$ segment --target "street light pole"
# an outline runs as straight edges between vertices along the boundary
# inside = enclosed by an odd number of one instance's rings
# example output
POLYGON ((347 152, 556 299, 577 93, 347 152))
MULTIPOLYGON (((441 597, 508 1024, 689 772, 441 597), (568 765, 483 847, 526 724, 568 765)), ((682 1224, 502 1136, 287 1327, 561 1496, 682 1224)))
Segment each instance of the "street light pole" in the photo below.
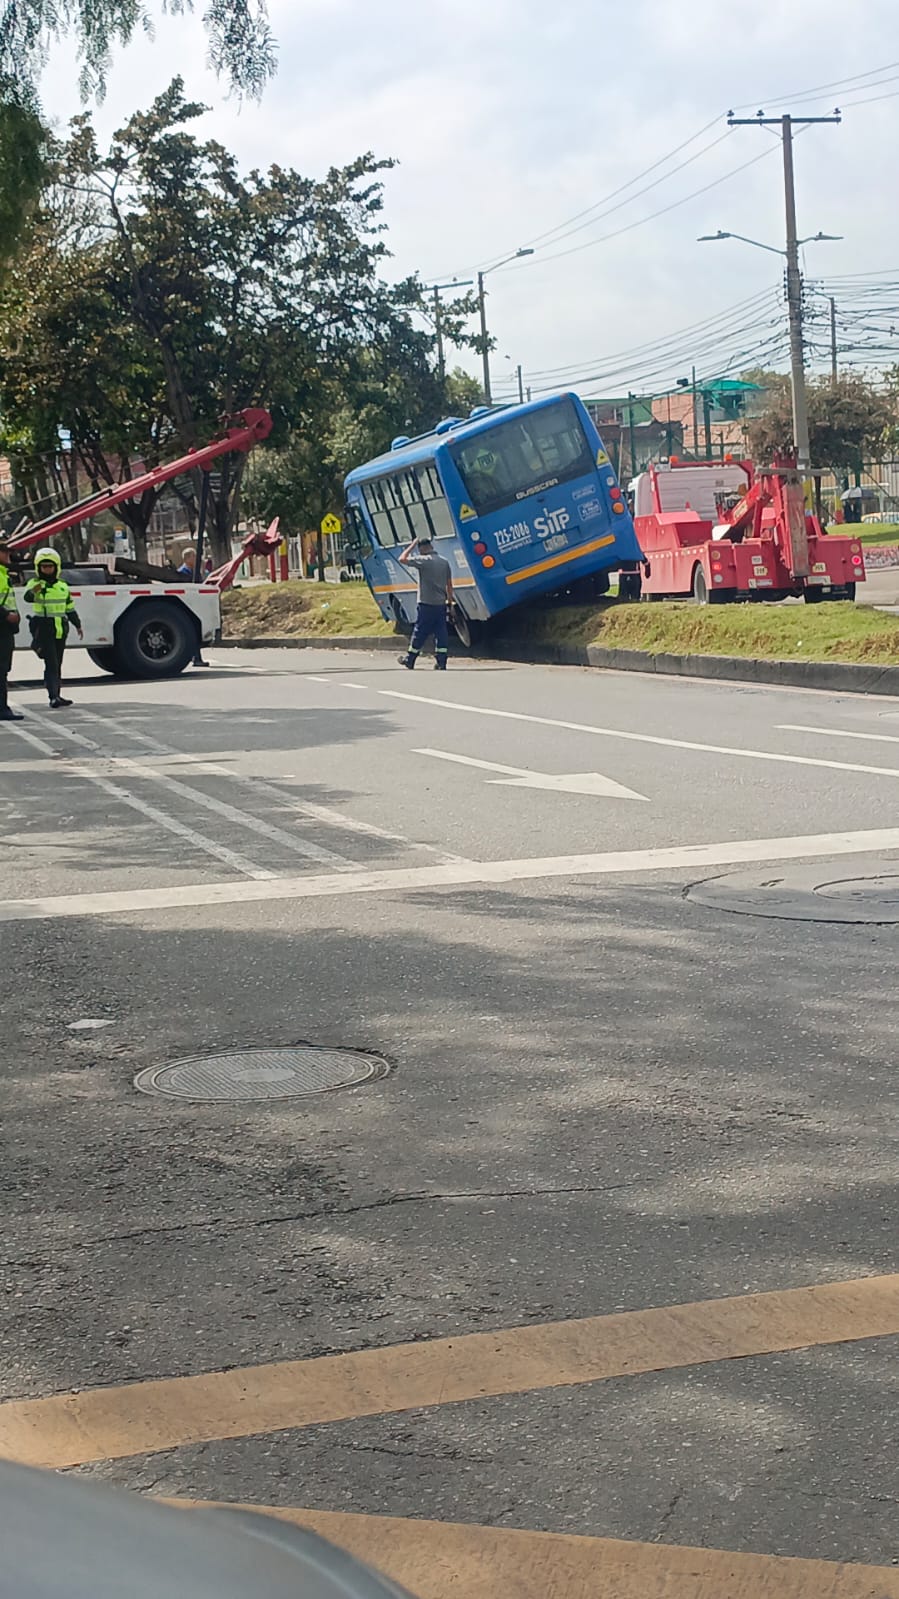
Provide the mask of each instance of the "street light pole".
POLYGON ((796 449, 798 469, 801 475, 807 476, 810 470, 810 448, 804 358, 802 319, 802 282, 799 264, 799 246, 801 242, 797 236, 793 150, 793 129, 795 124, 838 123, 842 120, 838 110, 830 117, 795 117, 789 115, 767 118, 760 112, 756 118, 739 119, 729 112, 728 127, 747 125, 780 127, 782 143, 786 224, 786 284, 789 327, 794 444, 796 449))
POLYGON ((488 406, 492 404, 492 399, 489 354, 489 338, 487 326, 485 279, 488 271, 493 271, 517 259, 535 254, 532 247, 520 248, 510 256, 478 272, 477 283, 480 323, 480 338, 482 346, 483 370, 483 382, 485 402, 488 406))
POLYGON ((519 403, 524 403, 524 395, 523 374, 522 365, 518 363, 516 370, 518 387, 519 403))

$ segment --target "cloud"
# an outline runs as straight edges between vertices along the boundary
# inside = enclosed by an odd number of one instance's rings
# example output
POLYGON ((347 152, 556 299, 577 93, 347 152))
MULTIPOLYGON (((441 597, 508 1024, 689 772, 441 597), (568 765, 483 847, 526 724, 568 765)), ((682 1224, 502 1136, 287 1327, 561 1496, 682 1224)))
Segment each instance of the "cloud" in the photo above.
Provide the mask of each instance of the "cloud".
MULTIPOLYGON (((270 11, 280 50, 280 72, 260 104, 237 104, 205 69, 205 43, 199 18, 158 18, 155 43, 139 40, 117 56, 98 123, 106 133, 181 72, 191 94, 213 107, 204 126, 234 149, 245 165, 290 164, 313 174, 369 148, 401 163, 385 180, 393 272, 467 276, 603 199, 717 117, 715 128, 677 159, 682 160, 724 131, 724 112, 735 102, 791 110, 782 97, 880 66, 895 0, 859 0, 848 28, 845 0, 758 0, 750 12, 727 13, 717 0, 692 0, 689 8, 642 0, 620 7, 584 0, 549 6, 544 0, 453 0, 451 7, 404 0, 273 0, 270 11)), ((489 304, 498 375, 520 361, 528 372, 580 363, 584 379, 601 370, 608 353, 658 339, 780 282, 777 259, 737 244, 697 245, 697 235, 723 227, 779 246, 784 230, 780 163, 772 135, 747 127, 634 201, 609 200, 608 213, 566 239, 541 241, 532 259, 491 277, 489 304), (766 138, 772 153, 711 191, 607 242, 595 242, 709 184, 763 152, 766 138)), ((899 222, 891 205, 899 100, 847 109, 842 128, 813 128, 796 143, 800 229, 844 234, 844 243, 809 247, 809 270, 828 275, 886 268, 899 257, 899 222)), ((44 82, 46 103, 62 119, 78 110, 76 62, 64 49, 55 51, 44 82)), ((795 108, 826 112, 834 101, 864 97, 849 85, 795 108)), ((769 336, 764 323, 746 341, 769 336)))

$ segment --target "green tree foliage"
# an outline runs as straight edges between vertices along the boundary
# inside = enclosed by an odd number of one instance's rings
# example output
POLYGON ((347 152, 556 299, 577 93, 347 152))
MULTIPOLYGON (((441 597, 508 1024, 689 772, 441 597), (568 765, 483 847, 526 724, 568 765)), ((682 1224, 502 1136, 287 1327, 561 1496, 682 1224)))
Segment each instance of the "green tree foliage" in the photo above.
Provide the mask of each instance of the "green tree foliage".
MULTIPOLYGON (((80 65, 82 96, 102 98, 113 45, 126 45, 139 28, 152 38, 154 14, 139 0, 0 0, 0 271, 13 254, 27 218, 37 200, 45 178, 44 149, 47 134, 40 115, 39 80, 49 46, 65 37, 72 39, 80 65)), ((275 49, 264 0, 208 0, 203 16, 208 42, 208 57, 214 69, 240 94, 257 97, 275 70, 275 49)), ((162 0, 161 11, 183 15, 193 10, 193 0, 162 0)))
POLYGON ((33 106, 9 89, 4 94, 4 82, 0 76, 0 275, 5 270, 46 177, 46 137, 44 128, 33 106))
MULTIPOLYGON (((0 301, 0 404, 8 443, 23 481, 54 450, 58 429, 65 429, 90 481, 103 483, 127 477, 135 456, 149 463, 206 442, 225 416, 261 403, 276 417, 274 444, 286 449, 294 498, 305 496, 304 525, 333 503, 343 471, 397 434, 426 428, 446 407, 432 367, 433 338, 411 320, 422 307, 420 286, 413 279, 388 287, 379 276, 385 256, 380 175, 389 164, 366 155, 316 181, 279 166, 241 176, 231 155, 214 141, 200 142, 189 129, 204 108, 187 102, 178 80, 151 108, 132 117, 103 152, 87 116, 76 119, 70 140, 55 150, 54 181, 0 301)), ((245 457, 224 458, 213 482, 210 535, 215 557, 224 559, 239 510, 245 457)), ((152 506, 148 500, 128 515, 138 542, 152 506)), ((468 305, 461 301, 451 312, 461 318, 468 305)))
MULTIPOLYGON (((842 375, 835 384, 824 378, 813 379, 808 386, 808 405, 811 463, 817 468, 858 469, 864 460, 869 460, 894 447, 897 431, 897 415, 895 401, 884 387, 876 386, 860 376, 842 375)), ((750 379, 760 382, 767 391, 767 404, 763 413, 747 421, 747 435, 752 455, 760 462, 769 461, 776 455, 790 454, 793 447, 792 409, 789 380, 781 374, 757 374, 750 379)))
MULTIPOLYGON (((49 45, 67 36, 73 39, 81 66, 84 96, 102 94, 114 44, 126 45, 139 28, 152 37, 154 13, 139 0, 4 0, 0 10, 0 74, 32 88, 36 87, 49 45)), ((240 92, 257 95, 275 70, 275 49, 264 0, 208 0, 203 16, 211 65, 240 92)), ((182 15, 193 10, 192 0, 163 0, 160 11, 182 15)))

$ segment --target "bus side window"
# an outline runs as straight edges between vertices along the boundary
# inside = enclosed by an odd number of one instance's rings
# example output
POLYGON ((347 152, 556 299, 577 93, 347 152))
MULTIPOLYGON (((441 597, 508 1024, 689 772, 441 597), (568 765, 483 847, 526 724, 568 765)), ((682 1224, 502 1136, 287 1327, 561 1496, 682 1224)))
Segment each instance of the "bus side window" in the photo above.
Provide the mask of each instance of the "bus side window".
POLYGON ((429 539, 432 535, 431 526, 420 489, 418 475, 413 468, 401 476, 401 488, 404 503, 412 529, 413 535, 416 539, 429 539))
POLYGON ((349 541, 352 548, 357 551, 362 558, 371 555, 373 546, 365 521, 360 509, 357 505, 348 503, 345 508, 345 520, 349 533, 349 541))
POLYGON ((411 540, 408 520, 404 510, 397 477, 379 479, 379 484, 391 521, 394 543, 405 545, 411 540))
POLYGON ((426 506, 435 538, 454 537, 456 530, 453 517, 435 466, 434 465, 419 470, 421 490, 426 502, 426 506))
POLYGON ((389 511, 383 501, 379 482, 373 481, 366 485, 364 491, 366 504, 371 517, 379 544, 383 547, 392 547, 396 542, 389 511))

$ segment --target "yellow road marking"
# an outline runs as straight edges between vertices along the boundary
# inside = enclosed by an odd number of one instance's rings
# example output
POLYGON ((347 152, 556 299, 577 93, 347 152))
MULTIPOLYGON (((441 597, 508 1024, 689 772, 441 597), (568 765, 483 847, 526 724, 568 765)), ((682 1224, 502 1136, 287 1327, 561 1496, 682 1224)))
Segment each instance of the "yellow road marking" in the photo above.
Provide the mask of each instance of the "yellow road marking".
POLYGON ((520 1392, 551 1388, 819 1345, 874 1338, 899 1332, 899 1274, 532 1326, 165 1380, 156 1380, 0 1405, 0 1454, 29 1464, 63 1467, 154 1452, 179 1446, 520 1392))
POLYGON ((262 1513, 309 1528, 392 1577, 420 1599, 576 1599, 899 1599, 899 1570, 882 1567, 569 1535, 354 1514, 265 1507, 262 1513))

